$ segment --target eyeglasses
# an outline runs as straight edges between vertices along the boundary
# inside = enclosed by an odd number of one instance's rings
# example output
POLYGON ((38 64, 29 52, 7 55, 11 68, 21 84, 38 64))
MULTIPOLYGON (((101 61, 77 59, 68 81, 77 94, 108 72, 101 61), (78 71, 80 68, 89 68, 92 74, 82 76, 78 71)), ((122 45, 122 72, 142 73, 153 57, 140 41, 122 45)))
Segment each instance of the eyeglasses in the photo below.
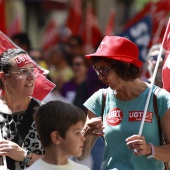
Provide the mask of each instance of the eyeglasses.
POLYGON ((10 72, 6 75, 10 75, 11 73, 14 74, 18 74, 22 77, 27 77, 30 73, 36 77, 38 73, 38 72, 37 68, 31 68, 30 70, 26 69, 21 69, 17 72, 13 72, 9 71, 10 72))
POLYGON ((101 75, 103 76, 101 77, 107 77, 108 73, 108 71, 112 68, 99 68, 93 67, 98 76, 101 75))
MULTIPOLYGON (((153 55, 152 57, 151 55, 151 60, 157 61, 158 55, 153 55)), ((162 54, 161 57, 164 61, 165 58, 165 54, 162 54)))

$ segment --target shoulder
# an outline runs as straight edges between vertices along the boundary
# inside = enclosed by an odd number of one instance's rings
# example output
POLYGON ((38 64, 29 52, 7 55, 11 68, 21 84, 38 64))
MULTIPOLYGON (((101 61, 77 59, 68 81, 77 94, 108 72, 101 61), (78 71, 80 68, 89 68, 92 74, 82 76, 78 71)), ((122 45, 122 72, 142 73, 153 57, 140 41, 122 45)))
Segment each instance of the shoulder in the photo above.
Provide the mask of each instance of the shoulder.
POLYGON ((87 166, 77 163, 71 160, 68 160, 68 163, 71 165, 73 165, 71 166, 77 169, 86 170, 90 170, 87 166))

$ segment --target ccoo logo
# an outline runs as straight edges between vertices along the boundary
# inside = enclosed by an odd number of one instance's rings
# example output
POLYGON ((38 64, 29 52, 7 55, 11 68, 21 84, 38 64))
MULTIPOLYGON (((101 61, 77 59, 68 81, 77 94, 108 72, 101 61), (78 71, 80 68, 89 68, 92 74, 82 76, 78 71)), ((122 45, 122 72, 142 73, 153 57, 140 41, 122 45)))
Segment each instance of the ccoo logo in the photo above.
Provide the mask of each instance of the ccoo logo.
POLYGON ((108 125, 113 126, 120 124, 123 118, 123 113, 119 108, 115 108, 113 109, 108 113, 106 117, 106 121, 108 125))

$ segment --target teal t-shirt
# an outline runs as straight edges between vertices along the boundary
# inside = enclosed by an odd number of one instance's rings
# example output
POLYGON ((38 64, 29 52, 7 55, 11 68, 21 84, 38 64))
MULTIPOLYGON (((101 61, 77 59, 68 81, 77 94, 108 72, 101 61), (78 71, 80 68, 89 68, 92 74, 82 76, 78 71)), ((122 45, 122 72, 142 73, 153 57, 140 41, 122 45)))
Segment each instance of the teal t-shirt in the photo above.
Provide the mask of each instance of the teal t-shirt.
MULTIPOLYGON (((101 169, 104 170, 163 170, 165 164, 155 159, 148 159, 144 156, 137 156, 133 155, 133 151, 128 149, 126 145, 125 139, 137 133, 138 135, 143 113, 145 106, 149 90, 149 86, 147 89, 136 98, 132 100, 128 101, 122 101, 114 97, 113 89, 109 88, 107 89, 107 93, 105 106, 103 118, 103 122, 105 129, 104 128, 105 136, 104 134, 105 142, 105 149, 103 161, 101 169)), ((157 121, 156 117, 154 113, 153 102, 153 92, 152 92, 142 133, 145 138, 147 143, 151 143, 158 146, 160 145, 159 135, 157 121)), ((101 114, 102 106, 102 97, 103 89, 101 89, 94 94, 83 104, 86 108, 98 116, 102 115, 101 114)), ((158 111, 161 119, 165 113, 170 107, 170 93, 163 89, 157 94, 158 111)), ((154 86, 153 91, 155 90, 156 86, 154 86)))

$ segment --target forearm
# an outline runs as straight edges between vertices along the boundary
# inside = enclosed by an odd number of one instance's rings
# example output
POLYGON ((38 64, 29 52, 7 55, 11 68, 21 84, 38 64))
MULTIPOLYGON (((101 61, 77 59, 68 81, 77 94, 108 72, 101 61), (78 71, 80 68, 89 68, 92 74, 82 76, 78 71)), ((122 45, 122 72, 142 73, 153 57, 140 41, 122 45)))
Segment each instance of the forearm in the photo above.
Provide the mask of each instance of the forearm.
POLYGON ((98 136, 91 135, 87 135, 86 138, 86 140, 84 142, 82 154, 81 156, 76 159, 81 160, 82 160, 86 158, 90 155, 91 151, 92 148, 95 143, 96 139, 97 141, 98 136))
POLYGON ((170 162, 170 144, 166 144, 168 145, 156 146, 154 146, 155 152, 155 159, 156 159, 162 162, 170 162))

